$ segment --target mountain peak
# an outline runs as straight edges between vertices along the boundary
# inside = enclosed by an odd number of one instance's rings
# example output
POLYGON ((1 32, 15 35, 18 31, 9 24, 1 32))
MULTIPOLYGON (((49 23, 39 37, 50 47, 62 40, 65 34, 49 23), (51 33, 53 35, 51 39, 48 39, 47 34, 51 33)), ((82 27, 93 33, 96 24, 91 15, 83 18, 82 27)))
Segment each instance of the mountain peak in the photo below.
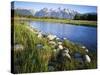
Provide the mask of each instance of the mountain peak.
POLYGON ((41 9, 40 11, 36 12, 34 16, 41 17, 49 17, 60 18, 64 18, 73 19, 74 17, 77 13, 78 12, 70 9, 64 8, 63 9, 60 7, 56 8, 58 9, 49 8, 51 9, 45 8, 41 9))

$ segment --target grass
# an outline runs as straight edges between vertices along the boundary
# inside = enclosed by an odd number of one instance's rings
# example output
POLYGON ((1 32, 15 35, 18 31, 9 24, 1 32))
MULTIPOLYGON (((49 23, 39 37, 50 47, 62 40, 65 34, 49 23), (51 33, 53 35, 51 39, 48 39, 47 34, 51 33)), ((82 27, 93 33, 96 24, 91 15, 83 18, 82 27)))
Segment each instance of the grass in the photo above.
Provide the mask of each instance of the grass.
MULTIPOLYGON (((53 50, 55 49, 54 46, 53 46, 48 43, 48 39, 46 37, 44 38, 38 38, 36 32, 35 34, 36 30, 35 29, 31 29, 28 24, 29 23, 24 22, 24 23, 19 22, 21 21, 16 21, 15 19, 14 24, 14 45, 19 44, 23 45, 24 49, 25 50, 18 50, 20 51, 14 50, 14 73, 23 73, 40 72, 46 72, 51 71, 48 68, 50 63, 53 63, 53 65, 55 68, 56 69, 52 71, 70 70, 85 69, 91 69, 96 68, 97 65, 96 52, 89 52, 88 54, 91 58, 92 59, 91 63, 85 63, 85 62, 80 65, 81 64, 77 62, 77 61, 73 59, 73 54, 76 52, 78 52, 82 54, 83 55, 87 53, 78 45, 71 42, 67 40, 63 41, 63 45, 69 49, 70 50, 70 54, 72 57, 72 59, 69 63, 69 60, 65 60, 65 59, 63 60, 56 56, 60 53, 55 53, 53 50), (37 49, 37 44, 42 44, 43 46, 43 48, 39 49, 38 47, 37 49)), ((12 24, 11 26, 13 26, 12 24)))
POLYGON ((41 71, 39 72, 47 71, 47 66, 48 62, 47 62, 49 59, 51 55, 51 49, 47 43, 46 45, 47 41, 43 39, 38 39, 36 35, 30 31, 27 25, 21 25, 20 23, 16 23, 14 26, 15 39, 14 42, 16 44, 22 44, 24 46, 24 50, 22 51, 14 51, 14 65, 15 67, 14 72, 20 73, 24 72, 22 73, 27 72, 36 72, 41 71), (36 44, 38 44, 38 43, 41 43, 46 46, 41 50, 39 50, 36 48, 36 44), (35 63, 33 64, 32 62, 34 59, 35 63))
MULTIPOLYGON (((69 24, 81 26, 88 26, 93 27, 97 27, 97 21, 93 21, 81 20, 77 20, 63 19, 53 19, 47 18, 49 19, 41 18, 26 18, 22 17, 22 19, 29 20, 38 21, 49 22, 53 22, 60 23, 69 24)), ((15 17, 15 19, 19 19, 19 17, 15 17)))

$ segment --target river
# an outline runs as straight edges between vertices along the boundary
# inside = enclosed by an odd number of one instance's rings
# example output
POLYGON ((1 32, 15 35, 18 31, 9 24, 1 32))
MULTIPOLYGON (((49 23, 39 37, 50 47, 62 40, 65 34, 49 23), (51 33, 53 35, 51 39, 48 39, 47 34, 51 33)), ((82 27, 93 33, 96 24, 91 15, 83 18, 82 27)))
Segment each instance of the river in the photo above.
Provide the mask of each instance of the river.
POLYGON ((97 29, 98 28, 94 27, 80 26, 68 24, 56 23, 45 22, 31 21, 30 24, 32 27, 37 29, 43 33, 50 33, 55 35, 62 39, 62 38, 66 38, 69 39, 69 40, 74 42, 77 43, 84 45, 89 49, 92 50, 97 50, 97 29))

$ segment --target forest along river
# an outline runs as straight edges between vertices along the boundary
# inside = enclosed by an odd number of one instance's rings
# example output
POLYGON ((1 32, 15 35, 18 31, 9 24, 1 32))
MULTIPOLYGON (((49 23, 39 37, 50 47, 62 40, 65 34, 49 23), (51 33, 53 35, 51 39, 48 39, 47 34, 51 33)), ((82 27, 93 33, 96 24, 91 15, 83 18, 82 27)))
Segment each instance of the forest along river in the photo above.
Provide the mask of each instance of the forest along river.
POLYGON ((30 21, 30 25, 34 28, 37 29, 43 33, 50 33, 57 36, 62 39, 62 38, 66 38, 69 39, 69 40, 74 42, 77 43, 84 45, 89 49, 91 50, 95 50, 96 52, 97 48, 97 28, 95 27, 81 26, 74 25, 68 24, 57 23, 43 22, 34 21, 30 21))

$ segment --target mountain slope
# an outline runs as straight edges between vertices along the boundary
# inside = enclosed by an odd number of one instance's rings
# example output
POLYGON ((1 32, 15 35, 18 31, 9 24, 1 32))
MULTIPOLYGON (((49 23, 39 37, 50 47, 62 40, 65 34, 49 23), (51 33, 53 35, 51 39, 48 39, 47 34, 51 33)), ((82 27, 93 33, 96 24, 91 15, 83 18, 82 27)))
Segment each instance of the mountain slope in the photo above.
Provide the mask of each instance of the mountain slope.
POLYGON ((42 8, 44 9, 40 9, 42 10, 36 12, 34 16, 41 17, 49 17, 60 18, 64 18, 73 19, 74 17, 78 12, 73 10, 64 8, 64 9, 59 8, 54 10, 55 9, 42 8))
POLYGON ((24 9, 14 9, 14 13, 15 15, 26 16, 33 16, 32 12, 30 11, 32 10, 24 9))

